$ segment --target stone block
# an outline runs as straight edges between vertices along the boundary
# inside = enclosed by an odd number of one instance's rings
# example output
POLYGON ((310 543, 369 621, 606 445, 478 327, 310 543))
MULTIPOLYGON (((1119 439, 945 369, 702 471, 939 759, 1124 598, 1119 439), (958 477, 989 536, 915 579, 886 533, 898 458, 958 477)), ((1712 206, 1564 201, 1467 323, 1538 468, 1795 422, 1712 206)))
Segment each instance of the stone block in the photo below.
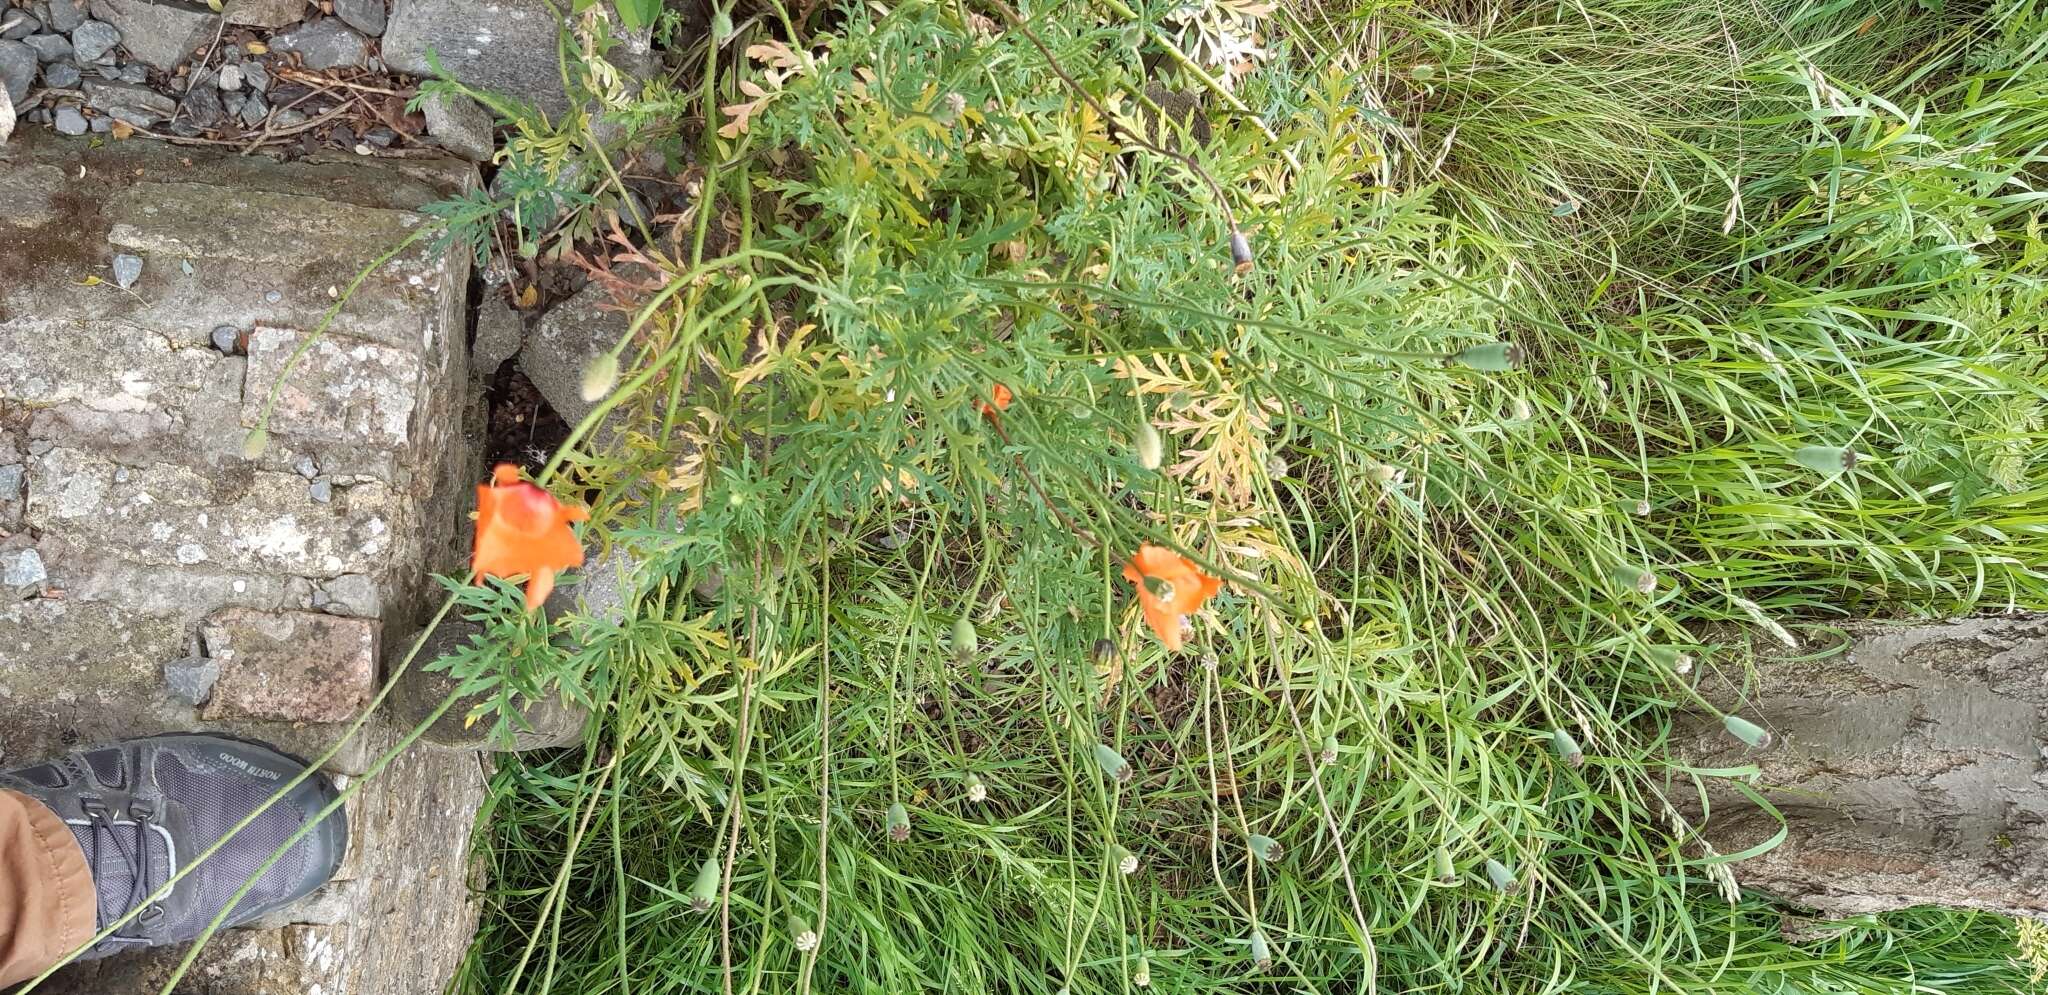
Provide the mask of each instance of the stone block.
POLYGON ((201 715, 208 720, 251 719, 312 723, 344 722, 354 717, 375 691, 379 629, 373 621, 305 612, 264 612, 228 608, 211 616, 199 629, 206 655, 220 664, 220 672, 201 715))
POLYGON ((303 18, 308 10, 304 0, 227 0, 222 11, 227 23, 274 30, 297 22, 303 18))
POLYGON ((525 338, 518 362, 536 388, 563 419, 573 427, 596 406, 581 397, 582 372, 592 359, 614 347, 630 325, 632 315, 609 306, 609 295, 594 284, 549 309, 525 338))
POLYGON ((92 0, 89 10, 94 18, 111 24, 120 31, 122 43, 135 58, 161 70, 170 71, 209 41, 215 29, 215 15, 205 7, 166 0, 92 0))
MULTIPOLYGON (((420 76, 434 75, 426 54, 433 51, 446 75, 474 88, 489 90, 528 102, 552 115, 562 113, 569 105, 558 60, 559 17, 547 0, 396 0, 383 41, 383 57, 390 68, 420 76)), ((629 77, 646 77, 652 70, 651 27, 633 33, 614 28, 615 45, 609 60, 629 77)))

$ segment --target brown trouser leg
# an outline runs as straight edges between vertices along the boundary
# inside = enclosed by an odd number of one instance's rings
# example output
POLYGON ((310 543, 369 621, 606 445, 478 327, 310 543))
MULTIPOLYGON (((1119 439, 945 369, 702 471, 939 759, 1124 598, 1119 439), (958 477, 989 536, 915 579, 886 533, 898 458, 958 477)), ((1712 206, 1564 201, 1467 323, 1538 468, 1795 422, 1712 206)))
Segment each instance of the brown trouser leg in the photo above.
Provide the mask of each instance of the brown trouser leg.
POLYGON ((71 831, 49 808, 21 794, 0 790, 0 988, 34 977, 61 960, 93 936, 96 913, 96 894, 83 854, 71 831))

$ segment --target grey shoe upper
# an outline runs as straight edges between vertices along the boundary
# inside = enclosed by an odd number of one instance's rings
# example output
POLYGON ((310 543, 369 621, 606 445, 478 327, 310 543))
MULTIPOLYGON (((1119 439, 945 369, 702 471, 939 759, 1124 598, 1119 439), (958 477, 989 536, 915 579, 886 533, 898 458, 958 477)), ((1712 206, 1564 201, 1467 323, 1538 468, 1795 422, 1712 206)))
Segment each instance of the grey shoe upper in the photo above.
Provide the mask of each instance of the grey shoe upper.
MULTIPOLYGON (((211 735, 185 734, 143 738, 75 752, 52 762, 0 774, 0 786, 27 794, 52 808, 71 828, 85 854, 98 894, 97 930, 126 914, 278 792, 305 764, 262 745, 211 735)), ((193 940, 281 845, 337 796, 333 785, 317 773, 287 792, 218 851, 86 956, 102 956, 125 949, 193 940)), ((226 925, 242 923, 305 896, 333 876, 346 850, 346 820, 338 809, 284 853, 237 904, 226 925)))

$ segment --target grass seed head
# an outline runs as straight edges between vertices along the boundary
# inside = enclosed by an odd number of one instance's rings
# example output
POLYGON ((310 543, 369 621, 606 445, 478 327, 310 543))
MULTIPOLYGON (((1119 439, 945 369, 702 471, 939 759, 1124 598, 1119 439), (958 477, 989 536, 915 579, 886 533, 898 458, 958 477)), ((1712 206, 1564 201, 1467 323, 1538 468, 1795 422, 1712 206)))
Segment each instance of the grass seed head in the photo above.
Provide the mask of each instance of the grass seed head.
POLYGON ((581 399, 588 403, 595 403, 609 394, 617 382, 620 368, 618 358, 608 351, 593 358, 584 368, 580 386, 581 399))

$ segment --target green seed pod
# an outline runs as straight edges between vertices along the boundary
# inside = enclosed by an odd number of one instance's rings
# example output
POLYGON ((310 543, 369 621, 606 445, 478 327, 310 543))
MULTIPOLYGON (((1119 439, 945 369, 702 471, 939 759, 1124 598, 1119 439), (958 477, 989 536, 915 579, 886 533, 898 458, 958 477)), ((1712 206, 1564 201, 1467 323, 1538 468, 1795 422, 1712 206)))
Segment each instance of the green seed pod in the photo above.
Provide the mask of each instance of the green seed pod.
POLYGON ((1134 986, 1141 988, 1148 988, 1151 983, 1151 975, 1148 955, 1140 954, 1131 979, 1134 986))
POLYGON ((619 361, 611 352, 604 352, 593 358, 584 368, 580 388, 580 396, 584 402, 595 403, 608 395, 618 380, 619 372, 619 361))
POLYGON ((245 459, 254 460, 260 458, 266 450, 269 443, 269 433, 264 429, 259 427, 250 430, 245 436, 242 446, 242 454, 245 459))
POLYGON ((987 787, 977 775, 969 773, 965 779, 966 787, 966 797, 970 802, 979 803, 986 801, 987 795, 987 787))
POLYGON ((1159 433, 1149 420, 1142 421, 1136 438, 1136 451, 1140 465, 1147 470, 1157 470, 1163 464, 1163 440, 1159 433))
POLYGON ((715 853, 703 862, 690 892, 690 907, 692 911, 701 913, 709 910, 716 900, 721 877, 721 869, 715 853))
POLYGON ((1255 928, 1250 938, 1250 953, 1257 970, 1262 971, 1270 969, 1272 965, 1272 959, 1270 947, 1268 940, 1262 929, 1255 928))
POLYGON ((1481 372, 1505 372, 1512 369, 1519 363, 1521 356, 1519 347, 1507 342, 1493 342, 1469 347, 1456 354, 1453 358, 1458 365, 1481 372))
POLYGON ((1330 765, 1336 762, 1339 752, 1339 740, 1335 734, 1330 734, 1325 738, 1319 757, 1320 762, 1324 765, 1330 765))
POLYGON ((1133 772, 1130 766, 1120 753, 1106 744, 1098 743, 1094 746, 1094 757, 1101 770, 1114 781, 1125 782, 1131 779, 1133 772))
POLYGON ((951 637, 953 649, 958 656, 965 657, 973 655, 978 647, 978 634, 971 620, 966 614, 961 614, 953 624, 951 637))
POLYGON ((1659 582, 1657 576, 1653 573, 1631 564, 1618 564, 1609 570, 1609 580, 1620 588, 1633 590, 1640 594, 1649 595, 1657 589, 1659 582))
POLYGON ((1252 853, 1262 861, 1270 863, 1279 860, 1284 854, 1284 849, 1278 841, 1268 836, 1253 834, 1248 837, 1247 844, 1252 853))
POLYGON ((1490 858, 1485 861, 1485 871, 1494 888, 1501 892, 1511 894, 1517 890, 1518 883, 1514 876, 1505 865, 1494 859, 1490 858))
POLYGON ((1551 744, 1554 752, 1570 766, 1575 767, 1583 766, 1585 759, 1583 751, 1573 736, 1562 727, 1551 730, 1551 744))
POLYGON ((808 952, 817 948, 821 939, 812 924, 793 915, 788 918, 786 927, 796 949, 801 952, 808 952))
POLYGON ((1454 884, 1457 880, 1457 876, 1448 847, 1440 846, 1436 851, 1434 857, 1434 874, 1437 881, 1446 884, 1454 884))
POLYGON ((1114 845, 1111 850, 1111 855, 1115 860, 1117 868, 1122 875, 1129 876, 1135 874, 1140 868, 1139 858, 1131 851, 1120 845, 1114 845))
POLYGON ((1857 462, 1856 452, 1846 448, 1814 446, 1801 448, 1793 453, 1794 460, 1800 464, 1817 472, 1831 475, 1845 472, 1854 468, 1857 462))
POLYGON ((1091 647, 1091 658, 1099 665, 1105 665, 1114 660, 1117 654, 1117 647, 1114 641, 1107 638, 1098 638, 1091 647))
POLYGON ((1676 647, 1666 646, 1650 646, 1646 652, 1652 662, 1679 676, 1683 676, 1690 673, 1695 662, 1693 657, 1676 647))
POLYGON ((907 842, 911 832, 910 820, 906 807, 900 802, 893 802, 887 811, 886 828, 888 836, 895 842, 907 842))
POLYGON ((1241 274, 1250 272, 1254 266, 1254 259, 1248 239, 1241 230, 1232 230, 1230 237, 1230 250, 1235 271, 1241 274))
POLYGON ((1773 741, 1772 735, 1765 729, 1747 720, 1732 714, 1723 716, 1724 730, 1753 749, 1763 749, 1769 747, 1773 741))

